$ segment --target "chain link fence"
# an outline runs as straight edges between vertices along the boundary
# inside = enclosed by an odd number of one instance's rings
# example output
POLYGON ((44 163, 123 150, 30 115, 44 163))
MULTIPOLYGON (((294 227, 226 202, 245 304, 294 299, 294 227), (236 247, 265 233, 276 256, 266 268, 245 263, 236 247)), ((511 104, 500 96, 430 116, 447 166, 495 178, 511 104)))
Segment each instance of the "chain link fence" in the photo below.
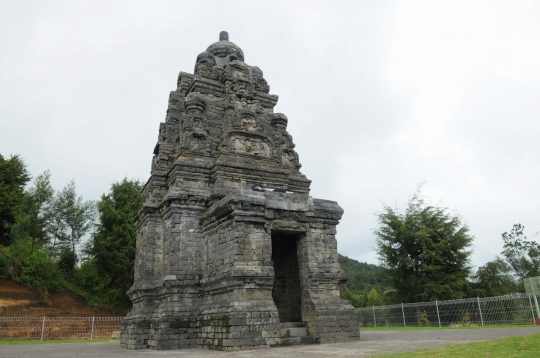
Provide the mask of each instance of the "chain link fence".
POLYGON ((113 331, 119 331, 123 317, 0 317, 0 340, 52 340, 75 339, 86 339, 91 340, 105 338, 111 338, 113 331))
MULTIPOLYGON (((358 308, 360 327, 405 326, 451 326, 519 324, 531 324, 539 319, 533 299, 525 294, 513 294, 496 297, 480 298, 413 303, 358 308)), ((92 339, 111 338, 114 331, 119 331, 123 317, 0 317, 0 340, 33 340, 92 339)))
POLYGON ((500 296, 484 298, 474 298, 429 302, 412 303, 381 306, 366 307, 357 309, 359 313, 360 327, 401 326, 454 326, 520 324, 530 324, 538 320, 534 299, 523 293, 500 296))

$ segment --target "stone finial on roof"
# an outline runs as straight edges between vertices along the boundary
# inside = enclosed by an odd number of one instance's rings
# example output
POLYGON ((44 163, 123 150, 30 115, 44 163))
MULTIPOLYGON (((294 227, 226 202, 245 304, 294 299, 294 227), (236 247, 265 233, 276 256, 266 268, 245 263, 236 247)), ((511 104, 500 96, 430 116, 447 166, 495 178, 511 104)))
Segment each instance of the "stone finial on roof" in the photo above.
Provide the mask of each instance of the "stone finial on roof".
POLYGON ((219 41, 229 41, 229 36, 227 32, 225 31, 221 31, 219 35, 219 41))

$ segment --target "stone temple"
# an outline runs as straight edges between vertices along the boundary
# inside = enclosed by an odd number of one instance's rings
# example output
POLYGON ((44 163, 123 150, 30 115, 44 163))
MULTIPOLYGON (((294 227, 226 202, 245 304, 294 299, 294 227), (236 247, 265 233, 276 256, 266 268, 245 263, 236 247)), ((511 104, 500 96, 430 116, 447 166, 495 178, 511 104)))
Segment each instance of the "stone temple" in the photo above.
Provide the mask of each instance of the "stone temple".
POLYGON ((336 202, 312 198, 309 194, 311 182, 300 171, 299 157, 287 128, 288 119, 285 115, 272 112, 279 96, 269 94, 269 86, 260 68, 245 64, 243 51, 228 39, 227 32, 222 32, 218 41, 197 56, 194 74, 180 72, 176 89, 170 94, 165 122, 161 123, 152 161, 151 175, 142 192, 144 205, 136 217, 137 242, 134 285, 128 292, 134 308, 122 322, 121 346, 131 349, 163 349, 196 348, 227 350, 247 349, 296 344, 340 342, 359 339, 357 312, 348 301, 340 299, 340 286, 348 279, 338 263, 336 227, 344 212, 336 202))

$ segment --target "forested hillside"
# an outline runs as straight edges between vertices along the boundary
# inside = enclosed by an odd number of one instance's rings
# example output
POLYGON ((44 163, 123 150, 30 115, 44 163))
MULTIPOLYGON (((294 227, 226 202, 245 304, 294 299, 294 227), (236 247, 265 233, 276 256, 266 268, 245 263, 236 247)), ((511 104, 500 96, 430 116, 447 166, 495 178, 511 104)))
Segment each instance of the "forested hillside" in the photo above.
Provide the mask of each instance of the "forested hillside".
MULTIPOLYGON (((97 307, 117 307, 128 308, 132 305, 125 292, 132 286, 135 251, 135 231, 132 219, 142 206, 141 185, 138 181, 125 179, 119 182, 113 182, 109 193, 103 194, 98 202, 85 200, 77 193, 75 182, 71 180, 62 190, 55 190, 50 183, 51 174, 47 171, 32 178, 22 158, 16 155, 5 158, 0 153, 0 279, 6 278, 33 291, 42 303, 51 303, 51 292, 70 292, 97 307)), ((11 299, 11 292, 7 291, 4 298, 11 299)))
POLYGON ((385 303, 384 295, 389 289, 388 283, 389 279, 388 272, 382 267, 377 265, 360 262, 339 254, 339 263, 341 267, 348 275, 348 281, 344 286, 342 290, 342 297, 351 300, 352 304, 357 307, 371 306, 385 303))

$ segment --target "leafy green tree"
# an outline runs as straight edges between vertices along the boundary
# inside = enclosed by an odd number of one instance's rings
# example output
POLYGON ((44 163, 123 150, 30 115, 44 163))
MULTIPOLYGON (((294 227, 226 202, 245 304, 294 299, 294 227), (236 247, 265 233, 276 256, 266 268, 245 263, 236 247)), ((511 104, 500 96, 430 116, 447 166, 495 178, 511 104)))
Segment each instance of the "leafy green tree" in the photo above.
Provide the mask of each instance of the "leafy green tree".
POLYGON ((31 246, 30 252, 33 253, 35 248, 40 248, 49 241, 49 236, 47 231, 51 214, 50 206, 53 200, 54 191, 50 183, 50 173, 47 171, 34 179, 34 186, 23 193, 22 199, 16 211, 16 222, 12 225, 11 232, 11 240, 26 239, 30 240, 31 246))
POLYGON ((380 260, 390 273, 391 283, 394 289, 392 293, 396 299, 402 302, 415 302, 462 298, 466 295, 467 278, 470 272, 470 267, 469 263, 473 238, 469 233, 468 227, 464 224, 459 216, 449 214, 448 209, 428 204, 420 195, 418 190, 414 196, 410 199, 404 211, 385 205, 383 211, 378 214, 379 228, 374 231, 377 237, 377 252, 380 260))
POLYGON ((69 244, 72 254, 73 261, 74 266, 77 262, 76 251, 76 246, 80 244, 82 237, 88 233, 94 225, 95 215, 95 203, 92 201, 84 201, 82 196, 77 196, 75 182, 72 180, 58 193, 56 205, 57 210, 66 232, 64 237, 69 244))
POLYGON ((99 221, 96 231, 92 237, 90 244, 89 251, 93 257, 91 263, 97 267, 97 272, 105 279, 109 280, 108 287, 116 293, 109 296, 116 297, 117 303, 125 305, 130 303, 125 293, 133 284, 136 236, 133 220, 135 216, 142 207, 141 182, 125 179, 121 182, 113 183, 110 191, 107 195, 103 195, 98 203, 99 221))
POLYGON ((364 307, 366 306, 366 295, 353 291, 346 286, 342 286, 342 297, 345 299, 349 300, 353 306, 357 308, 364 307))
POLYGON ((502 254, 513 270, 515 274, 522 280, 524 278, 536 276, 540 276, 540 244, 535 241, 528 241, 523 232, 525 227, 520 224, 515 224, 510 232, 506 232, 501 235, 504 242, 502 254))
POLYGON ((32 245, 29 238, 19 238, 7 247, 0 246, 0 261, 4 261, 3 270, 6 275, 14 281, 38 290, 40 294, 40 300, 46 301, 49 290, 60 290, 64 288, 64 284, 62 275, 55 262, 51 261, 44 250, 32 249, 32 245))
POLYGON ((54 260, 59 259, 61 253, 69 244, 69 235, 66 223, 63 218, 63 200, 57 193, 53 198, 49 206, 48 219, 48 225, 47 230, 50 237, 50 241, 47 247, 49 258, 54 260))
POLYGON ((367 298, 366 306, 378 306, 383 305, 384 301, 384 300, 383 296, 379 294, 375 288, 374 288, 368 293, 367 298))
POLYGON ((14 211, 16 220, 11 227, 10 234, 11 244, 5 247, 0 246, 0 270, 14 281, 38 290, 43 301, 47 299, 49 290, 57 290, 63 287, 62 275, 55 262, 50 260, 46 252, 43 248, 49 239, 48 230, 48 224, 51 212, 49 207, 55 193, 50 184, 50 173, 47 171, 34 179, 34 185, 22 193, 19 204, 14 211))
POLYGON ((477 272, 472 276, 473 280, 473 294, 470 296, 479 297, 490 297, 503 295, 519 291, 517 285, 511 274, 512 269, 504 260, 497 256, 496 259, 487 263, 484 265, 478 268, 477 272))
POLYGON ((69 248, 65 248, 65 249, 61 251, 59 260, 58 261, 58 266, 60 270, 66 274, 71 277, 74 275, 74 271, 77 259, 76 255, 75 257, 74 257, 71 250, 69 248))
POLYGON ((25 186, 30 179, 25 163, 18 155, 13 155, 8 159, 4 158, 0 153, 0 245, 8 246, 12 241, 10 234, 12 225, 16 222, 16 211, 22 200, 25 186))

